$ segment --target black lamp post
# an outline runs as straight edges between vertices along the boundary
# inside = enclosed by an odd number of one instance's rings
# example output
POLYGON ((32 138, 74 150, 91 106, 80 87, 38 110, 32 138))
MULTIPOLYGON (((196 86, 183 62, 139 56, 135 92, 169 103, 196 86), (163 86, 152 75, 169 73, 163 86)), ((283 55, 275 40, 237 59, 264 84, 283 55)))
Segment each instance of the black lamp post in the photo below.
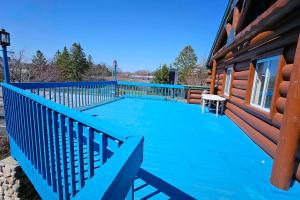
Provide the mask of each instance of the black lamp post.
POLYGON ((114 60, 113 63, 114 70, 113 73, 114 77, 114 81, 117 81, 117 69, 118 63, 117 65, 117 60, 114 60))
POLYGON ((10 83, 9 71, 8 58, 7 53, 7 49, 6 47, 10 45, 10 37, 9 33, 4 30, 6 29, 1 29, 0 32, 0 44, 2 47, 3 57, 4 73, 4 80, 6 83, 10 83))

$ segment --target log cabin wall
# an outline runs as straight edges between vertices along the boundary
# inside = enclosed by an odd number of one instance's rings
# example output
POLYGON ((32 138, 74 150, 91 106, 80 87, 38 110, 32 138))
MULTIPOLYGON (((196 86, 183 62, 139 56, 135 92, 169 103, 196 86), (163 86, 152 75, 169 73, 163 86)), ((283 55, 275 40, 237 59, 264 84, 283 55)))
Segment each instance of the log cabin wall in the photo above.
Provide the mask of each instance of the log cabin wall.
MULTIPOLYGON (((224 42, 230 35, 224 36, 224 32, 221 32, 220 37, 216 42, 210 60, 214 60, 217 63, 215 80, 216 94, 221 95, 227 98, 225 113, 231 119, 259 146, 268 154, 274 158, 276 154, 276 150, 280 135, 280 130, 282 123, 285 109, 286 99, 289 89, 290 81, 300 29, 300 1, 279 0, 272 2, 272 5, 252 22, 245 26, 238 23, 239 17, 246 18, 246 14, 245 7, 256 1, 254 0, 238 1, 238 3, 232 6, 233 20, 227 20, 240 32, 236 33, 234 41, 226 44, 224 42), (257 61, 263 59, 272 57, 278 55, 278 67, 275 80, 271 104, 269 111, 262 110, 250 104, 251 96, 256 66, 257 61), (228 96, 224 94, 224 90, 226 78, 226 70, 229 66, 233 68, 230 87, 228 96)), ((298 172, 294 177, 300 182, 300 166, 298 166, 298 172)), ((230 28, 227 24, 224 28, 226 32, 230 33, 230 28)), ((298 159, 300 159, 299 152, 298 159)), ((231 17, 229 13, 228 17, 231 17)))
POLYGON ((224 70, 222 69, 218 70, 217 69, 216 76, 216 81, 217 87, 217 91, 216 91, 218 95, 224 94, 223 93, 223 88, 224 80, 223 82, 224 76, 224 70))

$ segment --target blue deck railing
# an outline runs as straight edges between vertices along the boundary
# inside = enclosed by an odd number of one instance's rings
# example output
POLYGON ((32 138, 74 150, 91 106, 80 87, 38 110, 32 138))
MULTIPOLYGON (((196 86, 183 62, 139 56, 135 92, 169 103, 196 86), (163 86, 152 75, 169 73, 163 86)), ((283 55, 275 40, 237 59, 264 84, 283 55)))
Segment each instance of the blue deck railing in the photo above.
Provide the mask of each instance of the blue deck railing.
POLYGON ((108 127, 100 121, 91 116, 62 105, 74 107, 98 101, 99 98, 107 95, 112 98, 112 94, 115 89, 115 83, 110 82, 96 84, 84 83, 78 85, 71 83, 15 84, 13 85, 2 83, 7 131, 10 138, 11 154, 18 161, 40 195, 44 199, 71 199, 75 198, 86 199, 107 199, 124 198, 132 193, 129 190, 142 162, 142 157, 143 138, 137 136, 125 137, 120 133, 113 132, 113 127, 108 127), (73 88, 73 92, 77 93, 73 99, 73 105, 61 99, 70 99, 70 93, 64 91, 73 88), (100 95, 96 95, 95 88, 111 88, 100 95), (53 88, 60 88, 56 93, 61 95, 50 96, 53 88))
POLYGON ((181 101, 185 100, 185 86, 159 84, 124 82, 106 81, 104 82, 77 82, 55 83, 15 83, 11 84, 1 83, 3 91, 5 116, 10 143, 12 156, 18 161, 40 195, 44 199, 126 199, 133 199, 133 182, 140 168, 143 157, 143 137, 126 135, 119 132, 115 132, 116 128, 111 126, 92 116, 78 111, 84 108, 115 100, 121 97, 136 97, 159 98, 181 101))
POLYGON ((185 100, 185 89, 183 85, 178 85, 160 84, 150 83, 134 82, 130 82, 118 81, 117 86, 118 89, 117 92, 119 96, 134 97, 139 97, 156 98, 160 98, 172 100, 183 101, 185 100))
POLYGON ((73 108, 83 107, 89 105, 109 101, 115 98, 116 94, 117 82, 113 81, 104 81, 102 82, 62 82, 54 83, 56 82, 40 83, 12 83, 12 85, 22 89, 27 90, 42 97, 57 103, 73 108))

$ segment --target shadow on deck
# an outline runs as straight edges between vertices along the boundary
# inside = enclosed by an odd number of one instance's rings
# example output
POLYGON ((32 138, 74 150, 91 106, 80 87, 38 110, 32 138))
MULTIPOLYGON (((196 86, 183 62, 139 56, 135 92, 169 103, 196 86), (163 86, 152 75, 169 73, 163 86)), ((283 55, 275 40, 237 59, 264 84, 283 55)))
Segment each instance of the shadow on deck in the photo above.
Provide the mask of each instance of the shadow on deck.
POLYGON ((139 172, 135 180, 134 185, 134 192, 139 194, 140 190, 143 194, 143 195, 144 196, 139 199, 144 200, 150 199, 156 196, 157 195, 161 195, 165 197, 167 198, 165 199, 181 199, 190 200, 194 200, 196 199, 189 195, 168 183, 156 176, 147 171, 142 168, 140 168, 139 172), (147 188, 151 191, 141 191, 143 190, 147 190, 147 188), (149 188, 150 186, 152 188, 150 189, 149 188))

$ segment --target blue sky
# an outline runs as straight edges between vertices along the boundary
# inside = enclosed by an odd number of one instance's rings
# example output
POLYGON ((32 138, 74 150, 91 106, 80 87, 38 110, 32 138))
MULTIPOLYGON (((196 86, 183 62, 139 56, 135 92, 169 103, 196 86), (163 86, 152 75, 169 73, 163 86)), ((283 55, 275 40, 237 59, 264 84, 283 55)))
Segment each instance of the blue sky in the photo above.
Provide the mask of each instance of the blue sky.
POLYGON ((189 44, 193 46, 198 56, 208 55, 227 4, 227 0, 104 0, 85 1, 75 0, 71 1, 55 0, 3 0, 1 4, 0 21, 0 27, 4 28, 11 33, 11 45, 10 49, 14 51, 24 50, 28 61, 38 48, 50 59, 58 49, 71 46, 75 42, 80 42, 86 53, 91 54, 95 63, 105 63, 110 65, 114 59, 118 59, 119 67, 124 71, 134 71, 140 69, 153 70, 163 63, 171 64, 183 47, 189 44))

